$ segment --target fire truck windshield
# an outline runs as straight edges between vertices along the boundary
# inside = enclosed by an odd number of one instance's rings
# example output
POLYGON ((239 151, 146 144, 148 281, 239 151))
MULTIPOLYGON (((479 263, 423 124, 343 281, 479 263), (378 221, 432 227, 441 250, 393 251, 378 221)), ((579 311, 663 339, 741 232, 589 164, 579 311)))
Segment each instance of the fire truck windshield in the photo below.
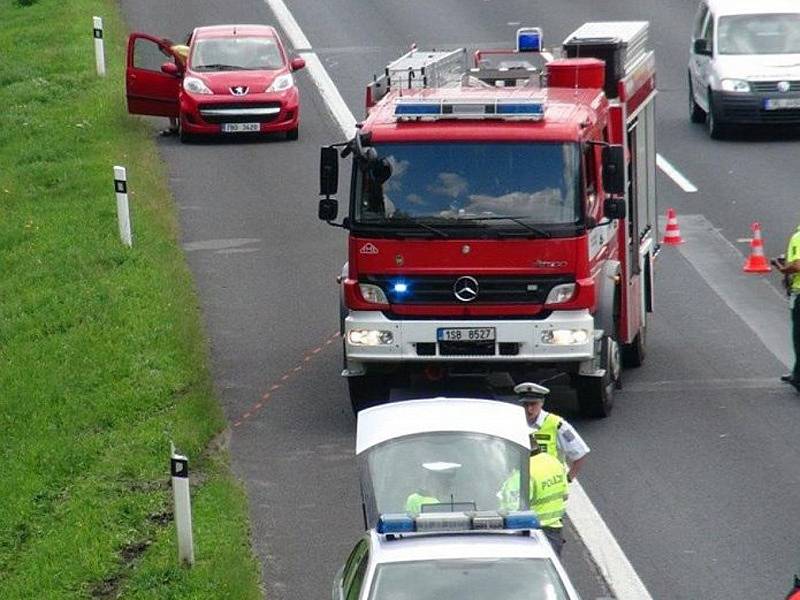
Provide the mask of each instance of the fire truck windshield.
POLYGON ((378 161, 357 160, 352 220, 355 227, 390 229, 401 229, 423 223, 452 234, 456 230, 481 228, 502 231, 553 234, 572 232, 582 219, 580 192, 580 148, 574 143, 448 143, 404 143, 375 145, 378 161))

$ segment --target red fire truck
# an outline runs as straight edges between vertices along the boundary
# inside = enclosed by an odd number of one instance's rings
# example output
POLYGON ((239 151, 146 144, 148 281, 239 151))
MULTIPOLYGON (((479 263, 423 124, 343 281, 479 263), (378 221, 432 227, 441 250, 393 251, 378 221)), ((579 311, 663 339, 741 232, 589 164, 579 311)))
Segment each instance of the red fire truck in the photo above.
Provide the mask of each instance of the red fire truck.
POLYGON ((657 250, 655 175, 655 55, 648 49, 647 22, 605 22, 584 24, 564 41, 559 59, 542 50, 541 29, 520 28, 515 49, 476 51, 470 68, 465 50, 426 52, 414 49, 393 63, 367 87, 367 115, 351 141, 322 148, 320 219, 349 230, 348 260, 341 275, 341 323, 346 375, 354 410, 387 400, 391 389, 419 376, 431 379, 502 372, 516 381, 557 373, 567 374, 584 414, 608 416, 624 364, 637 367, 644 360, 648 312, 653 310, 653 260, 657 250), (339 156, 353 156, 348 216, 336 224, 339 156))

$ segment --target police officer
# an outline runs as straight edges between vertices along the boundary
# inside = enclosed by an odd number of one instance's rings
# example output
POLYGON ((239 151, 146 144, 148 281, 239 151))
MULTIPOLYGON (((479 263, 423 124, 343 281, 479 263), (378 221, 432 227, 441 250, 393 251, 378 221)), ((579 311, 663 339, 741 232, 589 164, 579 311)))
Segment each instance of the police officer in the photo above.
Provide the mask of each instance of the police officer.
POLYGON ((564 464, 557 458, 543 451, 536 440, 532 438, 531 443, 530 474, 530 507, 536 514, 539 520, 541 528, 557 555, 560 556, 565 541, 562 532, 568 494, 568 483, 567 474, 564 464))
POLYGON ((781 380, 792 385, 800 392, 800 299, 800 242, 800 225, 790 239, 784 259, 773 259, 773 265, 785 276, 785 283, 790 299, 790 307, 792 323, 792 335, 795 358, 795 364, 792 372, 782 376, 781 380))
POLYGON ((408 496, 405 505, 405 512, 416 515, 421 514, 424 505, 439 504, 443 501, 448 502, 453 495, 455 474, 462 464, 438 461, 421 464, 426 472, 423 483, 417 490, 408 496))
POLYGON ((519 397, 519 401, 525 408, 531 436, 531 446, 535 441, 542 451, 557 458, 568 466, 568 481, 575 479, 590 449, 581 437, 567 421, 558 415, 543 410, 543 404, 550 389, 535 383, 522 383, 514 387, 515 392, 519 397))

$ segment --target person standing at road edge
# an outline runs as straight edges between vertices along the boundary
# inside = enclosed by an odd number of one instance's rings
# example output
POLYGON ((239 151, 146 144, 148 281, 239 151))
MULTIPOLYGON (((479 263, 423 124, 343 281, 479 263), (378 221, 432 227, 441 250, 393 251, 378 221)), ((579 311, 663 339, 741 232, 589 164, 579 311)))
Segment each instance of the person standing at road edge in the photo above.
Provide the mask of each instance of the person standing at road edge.
POLYGON ((781 380, 792 385, 800 392, 800 267, 800 225, 789 240, 785 257, 773 259, 772 263, 785 278, 785 283, 790 302, 789 302, 792 324, 792 338, 795 357, 795 363, 792 372, 782 376, 781 380))
POLYGON ((530 426, 531 446, 535 441, 542 451, 555 457, 568 466, 568 481, 574 480, 577 476, 590 449, 583 439, 566 420, 556 414, 547 412, 543 408, 544 401, 550 390, 546 387, 535 383, 522 383, 514 387, 514 391, 519 397, 519 402, 524 406, 529 427, 530 426))

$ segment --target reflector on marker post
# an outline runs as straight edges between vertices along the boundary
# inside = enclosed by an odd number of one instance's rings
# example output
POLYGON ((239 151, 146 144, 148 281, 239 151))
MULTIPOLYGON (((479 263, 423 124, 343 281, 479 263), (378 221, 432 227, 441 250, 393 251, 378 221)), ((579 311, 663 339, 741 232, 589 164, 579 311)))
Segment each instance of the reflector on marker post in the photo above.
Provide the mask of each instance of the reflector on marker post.
POLYGON ((120 236, 122 243, 129 247, 132 247, 132 238, 127 187, 127 179, 126 168, 121 166, 114 166, 114 182, 117 204, 117 212, 120 236))
POLYGON ((521 53, 526 52, 542 52, 542 32, 541 28, 535 27, 525 27, 517 30, 516 38, 517 46, 516 50, 521 53))
POLYGON ((188 474, 188 460, 186 456, 176 454, 173 446, 171 457, 171 473, 174 498, 174 513, 178 542, 178 553, 180 561, 189 565, 194 564, 194 557, 191 509, 188 474))
POLYGON ((101 76, 105 76, 106 72, 105 65, 103 35, 103 25, 102 18, 95 16, 93 19, 93 34, 95 50, 97 75, 101 76))

